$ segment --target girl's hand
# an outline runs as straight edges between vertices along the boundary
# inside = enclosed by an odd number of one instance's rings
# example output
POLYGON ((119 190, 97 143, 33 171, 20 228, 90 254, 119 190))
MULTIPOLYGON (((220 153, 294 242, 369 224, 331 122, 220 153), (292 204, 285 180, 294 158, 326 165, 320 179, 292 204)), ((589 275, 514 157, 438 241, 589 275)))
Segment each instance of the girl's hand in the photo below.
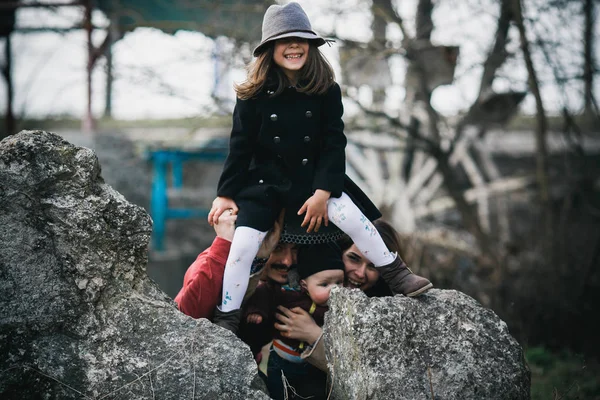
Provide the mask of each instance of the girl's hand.
POLYGON ((268 258, 277 246, 279 242, 283 228, 283 224, 285 212, 284 208, 280 213, 280 214, 277 220, 275 221, 273 226, 266 236, 261 245, 256 256, 256 257, 261 258, 268 258))
POLYGON ((212 204, 212 207, 209 213, 208 218, 208 222, 212 227, 214 224, 218 224, 218 220, 222 213, 227 210, 230 210, 230 215, 236 215, 239 210, 235 202, 230 198, 217 196, 212 204))
POLYGON ((298 216, 306 212, 306 214, 301 226, 302 227, 308 226, 307 233, 313 232, 313 228, 317 233, 323 222, 326 227, 329 221, 327 211, 327 202, 331 193, 321 189, 317 189, 313 195, 306 201, 298 212, 298 216))
POLYGON ((279 322, 274 324, 275 328, 279 330, 284 337, 303 341, 310 344, 314 343, 319 338, 322 333, 322 328, 317 325, 311 315, 306 311, 298 307, 290 309, 282 306, 278 306, 278 311, 275 315, 279 322))
POLYGON ((249 323, 256 324, 260 324, 262 321, 262 317, 261 315, 256 313, 252 313, 247 316, 247 322, 249 323))

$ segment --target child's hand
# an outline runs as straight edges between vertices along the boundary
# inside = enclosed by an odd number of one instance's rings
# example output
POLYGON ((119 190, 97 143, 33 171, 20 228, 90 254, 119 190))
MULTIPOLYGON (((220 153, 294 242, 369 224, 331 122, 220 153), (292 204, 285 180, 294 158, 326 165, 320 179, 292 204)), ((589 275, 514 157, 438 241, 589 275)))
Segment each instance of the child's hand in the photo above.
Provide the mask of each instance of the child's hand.
POLYGON ((298 216, 306 212, 306 214, 301 226, 302 227, 308 226, 307 232, 309 233, 313 231, 318 232, 322 224, 328 227, 327 201, 329 198, 331 193, 321 189, 317 189, 313 195, 306 201, 298 212, 298 216))
POLYGON ((236 215, 239 209, 233 199, 226 197, 216 197, 212 204, 212 207, 209 213, 208 218, 208 222, 212 227, 214 224, 218 224, 218 220, 221 214, 226 210, 230 210, 230 215, 236 215))
POLYGON ((259 324, 262 322, 262 317, 261 315, 256 313, 252 313, 247 316, 247 321, 248 323, 259 324))

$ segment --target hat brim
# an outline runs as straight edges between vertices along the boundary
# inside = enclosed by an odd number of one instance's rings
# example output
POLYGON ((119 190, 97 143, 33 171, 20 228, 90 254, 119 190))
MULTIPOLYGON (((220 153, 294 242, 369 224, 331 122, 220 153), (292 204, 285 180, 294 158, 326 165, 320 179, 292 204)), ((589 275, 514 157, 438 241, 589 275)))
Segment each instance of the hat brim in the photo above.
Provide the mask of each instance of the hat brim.
POLYGON ((307 244, 319 244, 332 242, 336 241, 345 235, 335 224, 330 223, 326 226, 322 225, 318 232, 307 233, 307 228, 301 226, 305 215, 298 215, 295 211, 300 207, 291 206, 286 209, 284 220, 284 226, 281 234, 280 241, 282 243, 291 243, 300 245, 307 244))
POLYGON ((276 40, 288 37, 297 37, 313 41, 317 47, 321 46, 326 43, 325 39, 313 33, 305 32, 286 32, 286 33, 270 38, 262 42, 254 49, 253 54, 255 56, 257 56, 264 51, 264 50, 269 43, 276 40))

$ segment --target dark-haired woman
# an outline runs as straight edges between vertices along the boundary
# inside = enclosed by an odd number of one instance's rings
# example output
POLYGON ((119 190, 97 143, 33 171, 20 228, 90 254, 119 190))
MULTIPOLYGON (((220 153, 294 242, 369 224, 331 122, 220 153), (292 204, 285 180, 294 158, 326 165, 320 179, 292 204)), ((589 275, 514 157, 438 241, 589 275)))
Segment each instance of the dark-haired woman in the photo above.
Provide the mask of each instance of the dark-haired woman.
MULTIPOLYGON (((349 237, 345 237, 337 241, 342 251, 342 258, 345 270, 345 287, 361 289, 368 297, 380 297, 406 293, 401 274, 393 273, 381 268, 377 268, 361 253, 349 237)), ((317 325, 306 311, 298 308, 288 309, 281 306, 276 316, 279 322, 274 325, 288 338, 301 340, 308 343, 312 343, 302 355, 308 362, 325 371, 327 370, 327 365, 322 337, 322 328, 317 325)), ((400 259, 400 242, 397 231, 388 223, 382 219, 378 219, 373 223, 390 252, 397 253, 400 259)), ((411 297, 417 296, 427 291, 433 286, 429 284, 416 292, 410 293, 411 297)), ((402 262, 404 268, 411 273, 407 266, 402 262)))

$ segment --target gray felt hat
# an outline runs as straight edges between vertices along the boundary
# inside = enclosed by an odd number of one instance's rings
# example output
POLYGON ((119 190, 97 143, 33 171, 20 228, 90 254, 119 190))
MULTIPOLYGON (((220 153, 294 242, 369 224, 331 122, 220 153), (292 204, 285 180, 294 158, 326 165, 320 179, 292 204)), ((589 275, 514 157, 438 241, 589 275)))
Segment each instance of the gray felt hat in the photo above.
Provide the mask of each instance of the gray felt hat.
POLYGON ((270 42, 279 39, 289 37, 298 37, 314 41, 318 47, 325 44, 326 40, 316 34, 312 29, 311 24, 306 14, 300 5, 294 1, 285 5, 271 5, 267 10, 263 18, 261 43, 253 50, 253 55, 256 56, 262 52, 270 42))

